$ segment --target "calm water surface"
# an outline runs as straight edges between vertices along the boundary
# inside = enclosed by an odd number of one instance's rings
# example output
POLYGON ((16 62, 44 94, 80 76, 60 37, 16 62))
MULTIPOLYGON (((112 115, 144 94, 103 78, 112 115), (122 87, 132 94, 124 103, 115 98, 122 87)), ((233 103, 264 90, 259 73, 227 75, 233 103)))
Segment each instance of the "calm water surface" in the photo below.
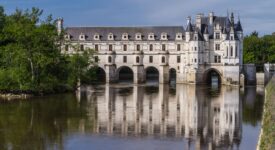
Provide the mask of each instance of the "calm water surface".
POLYGON ((140 85, 119 84, 115 85, 100 85, 83 87, 79 93, 75 94, 68 94, 56 95, 32 99, 27 101, 5 102, 0 102, 0 150, 41 150, 45 149, 70 150, 103 150, 107 149, 114 150, 139 150, 143 149, 164 150, 205 149, 239 149, 248 150, 255 149, 258 138, 263 105, 263 92, 252 87, 241 90, 237 88, 224 86, 220 87, 209 87, 189 85, 162 85, 154 84, 140 85))

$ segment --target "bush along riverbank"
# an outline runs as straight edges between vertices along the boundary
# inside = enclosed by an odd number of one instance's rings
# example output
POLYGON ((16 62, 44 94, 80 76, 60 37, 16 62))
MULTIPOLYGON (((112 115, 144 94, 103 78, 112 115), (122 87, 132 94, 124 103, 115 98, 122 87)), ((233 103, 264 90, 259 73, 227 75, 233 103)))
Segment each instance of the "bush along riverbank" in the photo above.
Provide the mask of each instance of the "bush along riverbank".
POLYGON ((9 97, 22 98, 28 97, 32 95, 42 95, 54 93, 59 93, 68 91, 72 91, 77 88, 77 83, 82 82, 88 82, 94 78, 94 50, 84 48, 80 45, 72 44, 64 40, 63 32, 57 32, 56 23, 56 19, 55 21, 50 14, 46 19, 40 19, 43 11, 37 8, 33 8, 29 10, 17 10, 9 15, 5 14, 4 8, 0 6, 0 95, 5 98, 9 97), (73 55, 65 55, 62 50, 64 43, 77 52, 73 55))
POLYGON ((265 92, 265 97, 264 112, 262 124, 262 129, 260 135, 258 147, 257 149, 260 150, 271 150, 275 149, 275 76, 273 76, 273 77, 266 87, 265 92))

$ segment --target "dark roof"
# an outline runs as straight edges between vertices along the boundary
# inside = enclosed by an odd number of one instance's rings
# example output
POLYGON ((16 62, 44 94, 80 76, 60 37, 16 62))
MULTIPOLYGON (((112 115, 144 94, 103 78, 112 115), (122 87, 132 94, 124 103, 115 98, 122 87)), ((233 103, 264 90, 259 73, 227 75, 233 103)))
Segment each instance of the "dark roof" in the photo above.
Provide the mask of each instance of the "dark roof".
POLYGON ((71 40, 77 40, 79 39, 79 35, 82 33, 86 36, 86 40, 93 40, 93 38, 95 34, 99 34, 101 38, 103 41, 108 39, 109 32, 110 33, 114 34, 114 39, 117 40, 122 40, 122 34, 127 33, 129 37, 128 36, 129 40, 135 40, 135 37, 136 33, 140 33, 142 36, 142 40, 147 40, 148 36, 149 33, 153 33, 155 37, 155 40, 159 40, 162 33, 167 33, 168 39, 169 40, 175 40, 176 34, 181 32, 184 36, 184 28, 181 26, 150 26, 146 27, 66 27, 65 32, 71 36, 71 40))
POLYGON ((240 22, 240 20, 238 20, 238 21, 235 28, 236 28, 236 31, 243 31, 242 26, 240 22))
POLYGON ((193 31, 193 27, 190 21, 187 25, 186 30, 186 32, 193 32, 194 30, 193 31))

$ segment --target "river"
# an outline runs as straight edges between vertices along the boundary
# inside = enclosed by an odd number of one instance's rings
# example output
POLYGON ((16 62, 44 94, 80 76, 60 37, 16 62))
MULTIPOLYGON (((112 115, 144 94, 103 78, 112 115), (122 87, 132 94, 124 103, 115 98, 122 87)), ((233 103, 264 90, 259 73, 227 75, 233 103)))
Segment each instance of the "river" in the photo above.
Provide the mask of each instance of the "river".
POLYGON ((0 101, 0 149, 3 150, 49 150, 53 149, 62 150, 88 150, 92 149, 99 150, 167 150, 200 149, 241 149, 246 150, 255 149, 260 131, 260 125, 263 109, 264 93, 262 88, 250 87, 240 90, 239 88, 227 86, 201 86, 178 84, 171 85, 150 83, 142 85, 134 85, 127 83, 109 85, 107 84, 81 87, 81 92, 66 94, 51 95, 42 97, 37 97, 27 100, 7 102, 9 101, 0 101))

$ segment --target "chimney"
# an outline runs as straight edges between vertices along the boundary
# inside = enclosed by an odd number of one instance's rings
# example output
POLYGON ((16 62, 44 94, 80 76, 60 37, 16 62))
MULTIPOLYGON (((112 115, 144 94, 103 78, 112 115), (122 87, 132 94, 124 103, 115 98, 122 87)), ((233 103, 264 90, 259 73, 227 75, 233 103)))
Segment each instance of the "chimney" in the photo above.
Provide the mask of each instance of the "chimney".
POLYGON ((214 20, 214 12, 210 12, 209 15, 209 24, 212 25, 214 20))
POLYGON ((199 14, 197 14, 196 19, 196 27, 200 29, 201 29, 202 19, 203 16, 205 16, 201 13, 199 14))
POLYGON ((63 27, 63 18, 58 18, 57 21, 57 29, 58 35, 60 35, 62 31, 63 27))
POLYGON ((189 15, 187 18, 187 26, 190 22, 191 24, 191 17, 189 15))

